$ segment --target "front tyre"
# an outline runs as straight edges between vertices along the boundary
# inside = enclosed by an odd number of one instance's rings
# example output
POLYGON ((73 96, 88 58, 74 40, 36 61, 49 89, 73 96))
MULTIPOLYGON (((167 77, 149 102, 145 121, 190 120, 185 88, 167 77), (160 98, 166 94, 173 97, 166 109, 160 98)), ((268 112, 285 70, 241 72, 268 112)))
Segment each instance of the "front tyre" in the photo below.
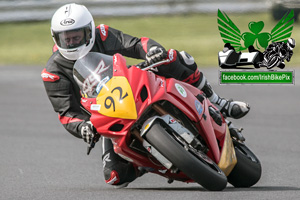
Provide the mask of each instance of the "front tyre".
POLYGON ((232 184, 235 187, 250 187, 257 183, 260 179, 262 170, 260 161, 258 159, 254 154, 246 145, 235 142, 234 147, 235 145, 235 150, 237 158, 237 164, 227 178, 228 178, 228 182, 232 184))
POLYGON ((215 191, 221 191, 226 187, 227 183, 227 178, 225 175, 218 167, 215 163, 211 163, 212 161, 207 158, 201 159, 201 156, 195 156, 191 151, 187 150, 158 123, 154 123, 151 128, 145 136, 147 141, 152 145, 164 156, 180 170, 190 178, 204 187, 205 189, 215 191))

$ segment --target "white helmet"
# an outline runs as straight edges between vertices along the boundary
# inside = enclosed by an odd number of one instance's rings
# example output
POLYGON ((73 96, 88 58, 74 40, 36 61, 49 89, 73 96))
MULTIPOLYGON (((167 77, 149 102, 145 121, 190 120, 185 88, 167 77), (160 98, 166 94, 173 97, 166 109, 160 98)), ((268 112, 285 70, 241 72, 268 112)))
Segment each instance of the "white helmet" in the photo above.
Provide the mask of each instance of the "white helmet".
POLYGON ((62 6, 58 9, 54 14, 51 21, 51 32, 53 39, 57 46, 60 53, 67 59, 72 60, 76 60, 86 55, 92 48, 94 44, 95 40, 95 26, 93 18, 91 14, 85 6, 73 3, 62 6))
POLYGON ((290 38, 287 40, 287 45, 290 50, 294 50, 292 49, 295 48, 296 43, 295 40, 296 39, 290 38))

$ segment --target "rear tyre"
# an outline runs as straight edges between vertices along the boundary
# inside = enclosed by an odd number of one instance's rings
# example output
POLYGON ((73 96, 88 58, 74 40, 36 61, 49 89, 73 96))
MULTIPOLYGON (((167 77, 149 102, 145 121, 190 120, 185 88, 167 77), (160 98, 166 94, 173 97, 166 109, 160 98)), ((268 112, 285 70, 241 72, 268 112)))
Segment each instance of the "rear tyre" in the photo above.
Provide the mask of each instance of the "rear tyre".
POLYGON ((223 172, 219 168, 216 164, 203 154, 203 159, 201 159, 201 156, 195 156, 191 151, 187 150, 162 127, 159 123, 155 123, 148 132, 145 136, 147 141, 152 145, 164 156, 180 170, 190 178, 204 187, 205 189, 215 191, 220 191, 224 189, 227 184, 227 178, 223 172))
POLYGON ((227 178, 228 178, 228 182, 232 184, 235 187, 250 187, 257 183, 259 180, 261 176, 261 172, 262 172, 260 161, 258 159, 254 154, 248 147, 243 144, 237 143, 239 144, 235 144, 235 150, 237 158, 237 164, 227 178))

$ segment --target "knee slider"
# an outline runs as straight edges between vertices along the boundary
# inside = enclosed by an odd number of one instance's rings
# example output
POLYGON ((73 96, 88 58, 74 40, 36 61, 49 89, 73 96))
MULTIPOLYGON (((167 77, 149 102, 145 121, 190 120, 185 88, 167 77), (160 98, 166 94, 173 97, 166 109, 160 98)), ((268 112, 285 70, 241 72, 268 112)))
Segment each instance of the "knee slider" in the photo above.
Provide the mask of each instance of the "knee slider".
POLYGON ((113 166, 109 167, 104 167, 103 171, 105 180, 106 183, 112 185, 118 185, 122 184, 126 182, 131 182, 137 178, 137 174, 135 169, 133 165, 130 163, 119 162, 113 166))

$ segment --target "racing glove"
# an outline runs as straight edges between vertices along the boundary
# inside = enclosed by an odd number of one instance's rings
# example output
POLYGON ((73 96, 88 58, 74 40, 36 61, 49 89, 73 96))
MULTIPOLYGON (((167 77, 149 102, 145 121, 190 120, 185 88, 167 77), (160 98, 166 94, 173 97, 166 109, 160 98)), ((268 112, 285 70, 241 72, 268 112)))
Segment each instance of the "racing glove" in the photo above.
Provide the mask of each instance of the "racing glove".
POLYGON ((162 61, 164 59, 166 59, 168 54, 166 50, 162 48, 152 47, 146 55, 146 59, 149 64, 150 65, 157 62, 162 61))
POLYGON ((86 143, 91 144, 93 141, 94 143, 98 142, 99 138, 99 133, 98 135, 94 127, 90 121, 88 121, 84 123, 81 127, 81 132, 80 130, 82 138, 86 143))

